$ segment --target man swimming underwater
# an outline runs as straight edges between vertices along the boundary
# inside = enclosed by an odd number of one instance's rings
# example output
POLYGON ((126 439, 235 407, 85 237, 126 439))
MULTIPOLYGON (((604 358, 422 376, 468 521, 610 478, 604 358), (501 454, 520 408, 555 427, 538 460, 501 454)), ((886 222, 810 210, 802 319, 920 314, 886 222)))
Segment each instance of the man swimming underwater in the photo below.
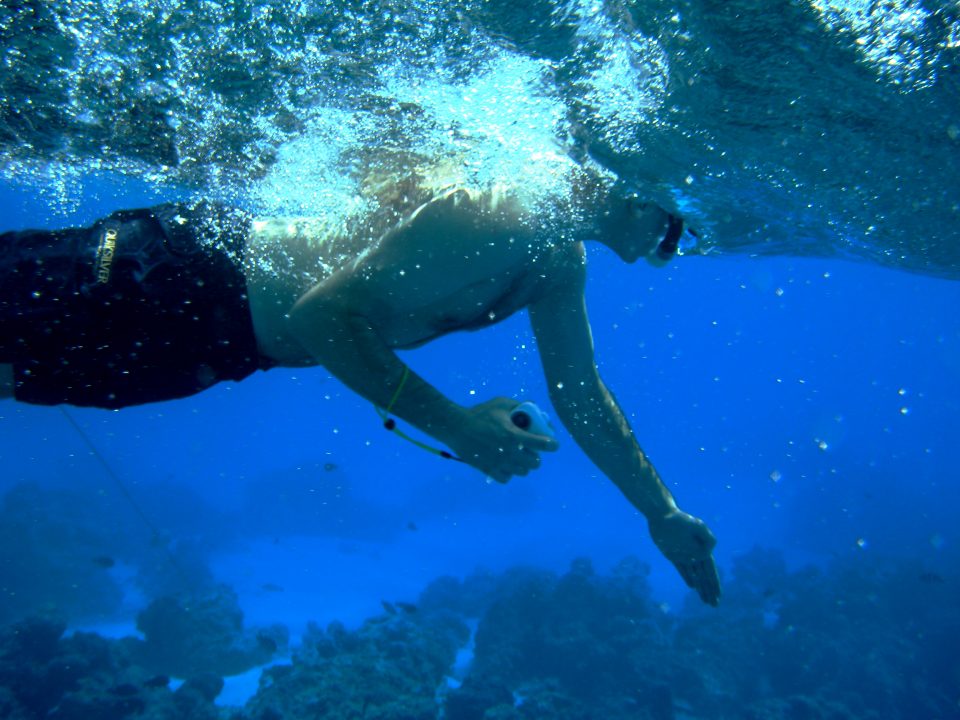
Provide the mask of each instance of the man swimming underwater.
POLYGON ((583 240, 596 239, 630 264, 643 257, 661 264, 675 252, 684 223, 653 204, 641 204, 618 185, 577 170, 565 201, 548 206, 529 200, 521 186, 475 190, 459 182, 424 181, 424 174, 393 184, 376 198, 379 211, 333 232, 321 219, 255 219, 240 211, 204 203, 118 212, 86 229, 14 232, 0 236, 0 396, 41 404, 74 404, 113 408, 193 394, 223 379, 240 380, 259 368, 322 365, 352 390, 442 442, 460 459, 502 483, 540 467, 539 452, 557 450, 556 440, 519 429, 509 418, 518 400, 500 397, 469 408, 455 404, 398 359, 396 350, 418 347, 450 332, 486 327, 528 308, 555 413, 590 459, 646 518, 655 544, 706 604, 717 605, 721 591, 713 556, 714 536, 702 521, 680 510, 637 442, 620 407, 599 376, 584 298, 586 270, 583 240))

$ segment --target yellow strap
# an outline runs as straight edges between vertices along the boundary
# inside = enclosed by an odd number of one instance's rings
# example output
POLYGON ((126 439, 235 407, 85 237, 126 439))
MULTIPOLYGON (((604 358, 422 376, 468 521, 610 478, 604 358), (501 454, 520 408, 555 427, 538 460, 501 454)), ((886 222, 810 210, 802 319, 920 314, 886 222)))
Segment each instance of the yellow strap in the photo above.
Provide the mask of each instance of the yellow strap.
POLYGON ((420 448, 433 454, 438 455, 446 459, 450 459, 462 462, 464 461, 448 451, 428 445, 411 437, 399 429, 396 425, 396 421, 389 416, 408 379, 410 374, 410 370, 408 366, 404 366, 404 371, 400 382, 385 410, 375 405, 375 409, 382 420, 385 428, 394 433, 403 439, 420 448))
POLYGON ((404 366, 404 371, 400 382, 385 411, 386 415, 393 411, 392 410, 394 405, 401 393, 407 381, 410 374, 410 370, 408 366, 404 366))

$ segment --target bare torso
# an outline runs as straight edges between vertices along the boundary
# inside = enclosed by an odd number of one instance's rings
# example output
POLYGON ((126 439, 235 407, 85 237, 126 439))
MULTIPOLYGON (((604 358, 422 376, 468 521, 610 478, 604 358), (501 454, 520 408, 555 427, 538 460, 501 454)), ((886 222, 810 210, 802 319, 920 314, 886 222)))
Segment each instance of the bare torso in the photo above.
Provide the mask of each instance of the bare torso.
POLYGON ((471 198, 462 190, 434 200, 418 209, 410 219, 376 239, 364 239, 361 233, 332 234, 318 231, 317 221, 308 219, 281 219, 255 222, 248 245, 246 272, 254 326, 262 354, 281 365, 296 366, 316 364, 290 332, 287 319, 299 297, 319 283, 336 283, 337 292, 355 296, 375 332, 391 349, 413 348, 452 331, 481 328, 499 322, 532 302, 543 289, 555 250, 539 237, 530 218, 509 202, 497 204, 471 198))

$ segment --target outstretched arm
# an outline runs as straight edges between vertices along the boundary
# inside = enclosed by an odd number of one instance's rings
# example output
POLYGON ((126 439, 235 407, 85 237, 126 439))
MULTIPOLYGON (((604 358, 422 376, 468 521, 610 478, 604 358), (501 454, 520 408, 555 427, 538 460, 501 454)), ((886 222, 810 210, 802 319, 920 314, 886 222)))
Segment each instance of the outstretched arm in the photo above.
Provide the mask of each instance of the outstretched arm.
POLYGON ((716 606, 720 595, 719 580, 711 552, 715 542, 713 535, 702 521, 681 511, 655 469, 638 444, 620 407, 600 377, 595 363, 592 336, 584 300, 585 267, 582 245, 574 245, 555 261, 555 274, 550 287, 529 309, 553 405, 560 419, 578 444, 599 469, 614 482, 629 501, 647 518, 651 535, 658 548, 676 567, 687 584, 698 592, 704 602, 716 606))

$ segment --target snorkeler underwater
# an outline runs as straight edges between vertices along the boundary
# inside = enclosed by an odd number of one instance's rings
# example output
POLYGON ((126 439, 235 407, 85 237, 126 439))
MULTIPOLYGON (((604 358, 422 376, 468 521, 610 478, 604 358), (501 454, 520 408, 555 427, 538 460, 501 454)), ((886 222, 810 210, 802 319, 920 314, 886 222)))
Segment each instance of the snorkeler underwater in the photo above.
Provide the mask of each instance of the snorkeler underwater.
POLYGON ((310 0, 0 1, 0 462, 0 715, 12 717, 363 718, 960 718, 958 526, 957 451, 948 430, 960 426, 960 196, 954 170, 960 163, 960 8, 946 0, 837 1, 481 0, 310 0))

